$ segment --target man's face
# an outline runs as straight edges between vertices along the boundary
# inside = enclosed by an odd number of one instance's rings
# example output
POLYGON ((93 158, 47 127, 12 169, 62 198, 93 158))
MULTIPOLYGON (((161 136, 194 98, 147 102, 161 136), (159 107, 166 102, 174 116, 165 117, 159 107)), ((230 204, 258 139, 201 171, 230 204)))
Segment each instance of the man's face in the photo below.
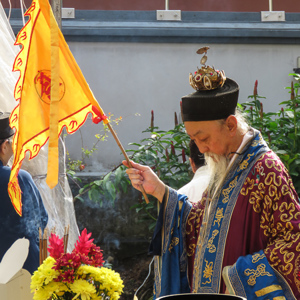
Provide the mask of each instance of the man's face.
POLYGON ((194 140, 200 152, 204 154, 204 153, 208 152, 216 154, 225 156, 229 153, 230 139, 229 131, 227 126, 218 121, 201 121, 193 122, 189 121, 184 123, 186 130, 187 134, 189 135, 192 140, 194 140))

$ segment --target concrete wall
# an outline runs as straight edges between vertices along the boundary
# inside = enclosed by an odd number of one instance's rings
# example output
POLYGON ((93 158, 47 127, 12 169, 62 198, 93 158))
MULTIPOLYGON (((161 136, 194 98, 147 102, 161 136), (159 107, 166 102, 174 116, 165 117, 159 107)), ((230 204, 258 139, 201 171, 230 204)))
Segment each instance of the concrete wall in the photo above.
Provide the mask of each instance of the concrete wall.
MULTIPOLYGON (((195 71, 200 64, 201 56, 196 54, 197 49, 205 45, 210 46, 207 63, 225 71, 226 75, 236 80, 240 85, 240 103, 247 101, 248 95, 252 94, 255 80, 259 82, 258 90, 260 95, 268 98, 264 102, 265 110, 276 111, 280 109, 279 103, 290 98, 285 86, 289 86, 292 78, 288 76, 297 66, 297 57, 300 57, 300 13, 286 13, 284 22, 262 22, 260 13, 210 12, 194 12, 182 11, 182 21, 157 21, 155 11, 96 11, 76 10, 75 19, 64 19, 62 23, 62 31, 76 60, 92 90, 106 114, 112 113, 115 119, 122 116, 123 120, 119 125, 114 127, 124 147, 128 148, 128 142, 138 142, 147 135, 141 133, 150 125, 150 111, 155 110, 155 125, 165 130, 172 128, 174 124, 174 112, 180 113, 180 97, 194 91, 188 84, 188 74, 195 71)), ((110 135, 108 141, 99 143, 99 151, 86 161, 87 167, 81 174, 86 174, 90 171, 103 174, 121 162, 123 158, 120 150, 110 135)), ((81 159, 81 136, 84 147, 91 148, 95 140, 94 135, 100 132, 103 124, 95 125, 89 120, 80 132, 66 138, 67 147, 72 159, 81 159)), ((10 21, 14 32, 18 33, 22 25, 19 10, 14 9, 10 21)))
MULTIPOLYGON (((116 117, 122 116, 123 120, 119 125, 114 127, 124 147, 128 148, 128 142, 137 142, 146 135, 141 132, 150 125, 150 112, 154 109, 155 117, 155 125, 165 130, 172 128, 174 124, 174 112, 179 113, 180 97, 194 91, 188 84, 188 74, 195 71, 201 57, 195 51, 204 44, 131 43, 69 42, 69 46, 85 77, 101 106, 107 114, 111 112, 116 117)), ((208 53, 208 59, 207 63, 224 70, 227 76, 236 80, 240 86, 240 103, 247 101, 248 95, 252 94, 255 80, 258 80, 258 90, 260 95, 268 98, 263 101, 265 110, 272 111, 280 110, 279 102, 289 99, 289 94, 285 87, 290 85, 292 79, 289 75, 297 65, 297 58, 300 54, 299 45, 282 45, 268 44, 264 45, 252 44, 210 44, 211 48, 208 53)), ((86 170, 98 172, 104 172, 120 162, 123 158, 118 147, 110 135, 108 142, 100 142, 99 151, 93 155, 92 159, 86 161, 88 166, 86 170)), ((94 139, 93 135, 99 132, 102 125, 96 125, 88 121, 82 130, 84 145, 90 148, 94 139)), ((71 157, 75 159, 80 156, 80 143, 79 134, 75 132, 73 136, 67 137, 67 147, 71 157)))

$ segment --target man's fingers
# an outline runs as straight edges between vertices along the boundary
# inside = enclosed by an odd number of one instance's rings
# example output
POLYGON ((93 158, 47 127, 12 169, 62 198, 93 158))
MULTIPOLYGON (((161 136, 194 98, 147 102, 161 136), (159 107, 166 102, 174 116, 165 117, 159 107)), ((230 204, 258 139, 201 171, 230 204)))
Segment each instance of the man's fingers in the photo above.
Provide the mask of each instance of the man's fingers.
POLYGON ((123 159, 122 164, 129 168, 128 162, 125 160, 124 161, 123 159))
POLYGON ((131 167, 139 170, 144 171, 148 170, 149 167, 148 166, 144 166, 139 164, 132 161, 130 161, 131 165, 130 167, 128 163, 128 162, 124 160, 124 161, 121 162, 126 166, 126 167, 131 168, 131 167))

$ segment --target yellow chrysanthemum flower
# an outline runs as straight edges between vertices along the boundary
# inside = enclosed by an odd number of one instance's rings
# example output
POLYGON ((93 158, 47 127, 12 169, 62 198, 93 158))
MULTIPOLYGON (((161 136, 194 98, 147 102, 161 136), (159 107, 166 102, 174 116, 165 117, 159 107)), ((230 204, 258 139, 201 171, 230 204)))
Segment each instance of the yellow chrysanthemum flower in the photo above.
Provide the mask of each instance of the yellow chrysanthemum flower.
POLYGON ((50 283, 43 287, 42 287, 36 291, 33 297, 34 300, 43 300, 48 299, 55 294, 62 297, 65 292, 70 291, 66 285, 66 284, 59 282, 50 282, 50 283))
POLYGON ((40 265, 37 271, 35 271, 31 278, 31 285, 30 287, 32 292, 33 292, 41 287, 45 284, 47 285, 50 282, 59 275, 59 272, 53 269, 54 263, 55 263, 55 259, 51 257, 47 257, 47 259, 42 263, 44 264, 40 265))
POLYGON ((52 296, 52 292, 51 294, 48 293, 50 292, 42 288, 41 288, 35 292, 33 296, 33 299, 36 300, 43 300, 48 299, 52 296))
POLYGON ((100 282, 100 290, 105 291, 106 291, 106 293, 111 299, 115 300, 119 299, 120 295, 122 292, 124 287, 123 282, 120 277, 119 273, 116 272, 110 269, 102 267, 98 269, 97 275, 95 278, 95 280, 100 282))
POLYGON ((79 297, 80 295, 81 299, 82 300, 90 300, 92 297, 96 292, 96 290, 94 286, 88 282, 82 279, 77 279, 79 280, 75 280, 71 285, 70 283, 70 290, 77 295, 72 299, 75 299, 79 297))

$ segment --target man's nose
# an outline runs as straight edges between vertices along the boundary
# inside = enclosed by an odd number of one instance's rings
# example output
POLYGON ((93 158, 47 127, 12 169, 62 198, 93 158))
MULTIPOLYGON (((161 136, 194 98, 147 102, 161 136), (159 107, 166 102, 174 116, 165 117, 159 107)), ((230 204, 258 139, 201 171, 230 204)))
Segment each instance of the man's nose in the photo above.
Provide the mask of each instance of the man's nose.
POLYGON ((207 146, 202 143, 196 142, 196 144, 200 152, 203 154, 207 152, 209 151, 207 150, 209 150, 207 146))

